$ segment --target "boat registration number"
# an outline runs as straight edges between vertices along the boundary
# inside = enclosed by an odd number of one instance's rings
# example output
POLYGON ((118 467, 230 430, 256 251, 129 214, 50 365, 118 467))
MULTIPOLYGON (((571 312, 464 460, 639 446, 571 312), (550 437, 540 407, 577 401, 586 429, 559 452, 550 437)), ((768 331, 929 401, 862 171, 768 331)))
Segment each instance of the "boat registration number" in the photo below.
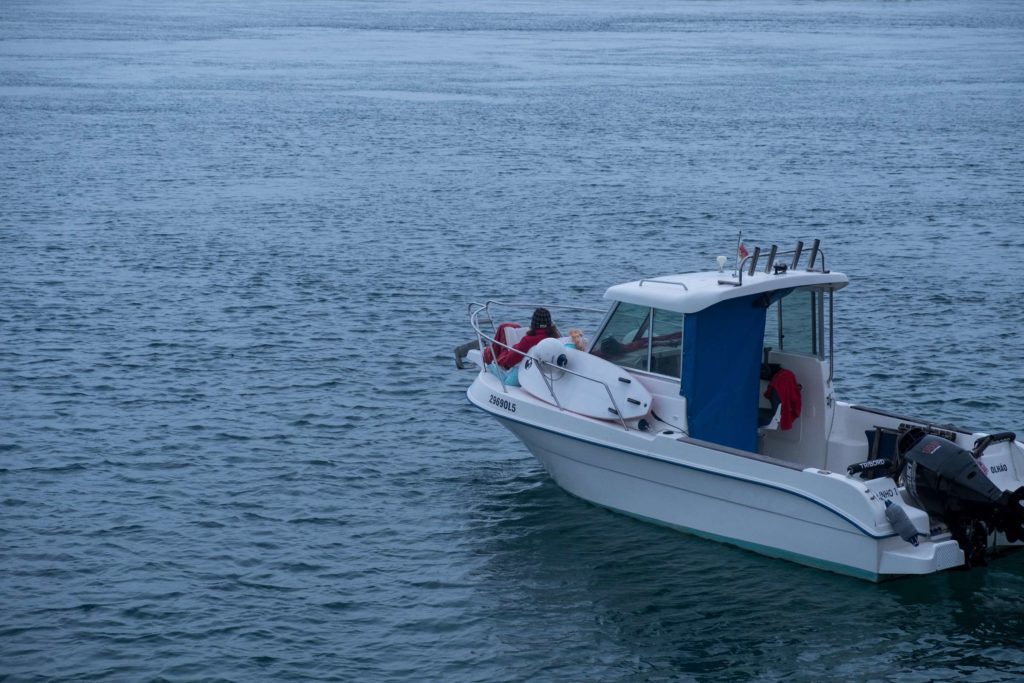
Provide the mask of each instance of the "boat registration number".
POLYGON ((885 500, 898 498, 898 491, 895 487, 891 487, 886 489, 882 490, 876 492, 879 498, 884 502, 885 500))
POLYGON ((499 397, 491 393, 489 402, 494 405, 507 411, 512 413, 516 412, 516 404, 512 401, 499 397))

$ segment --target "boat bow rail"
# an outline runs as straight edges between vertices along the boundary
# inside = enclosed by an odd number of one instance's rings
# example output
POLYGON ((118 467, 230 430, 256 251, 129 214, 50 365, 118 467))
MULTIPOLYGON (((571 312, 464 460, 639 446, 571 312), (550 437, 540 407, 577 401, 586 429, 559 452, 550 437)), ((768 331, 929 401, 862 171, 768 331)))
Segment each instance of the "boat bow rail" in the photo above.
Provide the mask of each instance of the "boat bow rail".
MULTIPOLYGON (((497 329, 491 307, 498 307, 522 309, 528 312, 542 306, 547 309, 603 315, 606 311, 599 309, 559 305, 512 302, 503 302, 495 300, 489 300, 483 303, 473 302, 468 305, 471 324, 477 336, 477 346, 481 354, 488 345, 513 351, 513 347, 496 339, 497 329), (490 334, 482 329, 482 325, 489 325, 491 330, 490 334)), ((565 410, 558 398, 555 385, 551 378, 557 373, 566 373, 580 378, 601 388, 607 396, 615 412, 615 416, 624 429, 630 429, 622 416, 624 412, 615 397, 609 385, 605 382, 578 372, 542 357, 529 350, 523 355, 547 370, 541 374, 558 410, 565 410)), ((508 388, 503 381, 501 386, 504 393, 510 393, 508 388)), ((481 362, 481 372, 487 372, 486 366, 481 362)))

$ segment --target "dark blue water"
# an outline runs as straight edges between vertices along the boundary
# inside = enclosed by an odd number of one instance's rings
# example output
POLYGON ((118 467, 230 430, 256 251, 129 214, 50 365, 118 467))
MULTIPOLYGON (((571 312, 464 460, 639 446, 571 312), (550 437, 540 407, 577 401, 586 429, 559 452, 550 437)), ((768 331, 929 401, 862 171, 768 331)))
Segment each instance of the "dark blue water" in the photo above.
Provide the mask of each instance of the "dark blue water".
POLYGON ((671 681, 1014 681, 1024 677, 1024 556, 981 569, 875 586, 777 561, 619 517, 562 494, 517 441, 464 401, 470 374, 454 370, 450 348, 467 339, 466 303, 488 297, 598 305, 606 285, 639 277, 708 267, 744 233, 752 244, 822 238, 829 265, 853 280, 837 300, 837 379, 840 398, 942 421, 1024 432, 1024 116, 1024 6, 1016 2, 511 2, 66 1, 6 0, 0 7, 0 680, 671 681))

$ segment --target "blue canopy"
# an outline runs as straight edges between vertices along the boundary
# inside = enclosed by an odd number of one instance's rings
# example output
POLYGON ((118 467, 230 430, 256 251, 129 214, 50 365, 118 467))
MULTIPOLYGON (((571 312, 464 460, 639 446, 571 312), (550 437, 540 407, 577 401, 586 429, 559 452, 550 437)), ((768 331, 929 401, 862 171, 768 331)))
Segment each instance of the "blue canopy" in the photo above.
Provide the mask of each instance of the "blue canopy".
POLYGON ((760 367, 767 307, 777 296, 756 295, 726 300, 695 313, 686 314, 684 324, 681 393, 687 400, 689 433, 691 437, 747 451, 757 452, 758 409, 760 385, 760 367))

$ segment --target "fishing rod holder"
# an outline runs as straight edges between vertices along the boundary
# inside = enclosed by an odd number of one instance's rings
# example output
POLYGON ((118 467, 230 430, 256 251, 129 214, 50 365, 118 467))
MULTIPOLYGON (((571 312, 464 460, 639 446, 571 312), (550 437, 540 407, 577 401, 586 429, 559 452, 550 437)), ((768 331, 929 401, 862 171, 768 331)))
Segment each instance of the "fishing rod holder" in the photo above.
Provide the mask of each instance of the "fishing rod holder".
MULTIPOLYGON (((763 273, 779 275, 798 269, 804 250, 804 245, 803 241, 798 241, 792 250, 780 251, 777 245, 772 244, 767 257, 763 273), (792 256, 790 263, 776 263, 777 259, 792 256)), ((753 253, 746 256, 739 263, 735 273, 736 280, 718 280, 719 285, 742 286, 743 282, 744 270, 748 276, 752 276, 756 273, 761 254, 761 247, 755 247, 753 253)), ((815 239, 810 248, 810 254, 805 271, 827 273, 825 254, 820 247, 820 239, 815 239)))

